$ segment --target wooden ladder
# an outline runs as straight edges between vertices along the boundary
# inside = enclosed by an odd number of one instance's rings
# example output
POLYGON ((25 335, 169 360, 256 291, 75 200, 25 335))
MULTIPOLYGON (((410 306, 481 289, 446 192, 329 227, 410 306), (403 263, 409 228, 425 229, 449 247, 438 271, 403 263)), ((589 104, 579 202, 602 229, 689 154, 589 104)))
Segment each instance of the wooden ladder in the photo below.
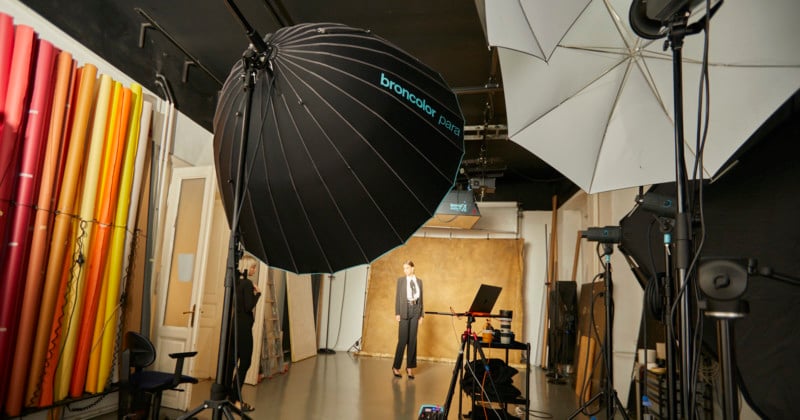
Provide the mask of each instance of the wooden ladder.
POLYGON ((267 289, 264 298, 265 309, 264 314, 265 327, 261 352, 261 359, 264 370, 264 375, 269 378, 278 373, 285 373, 287 369, 284 361, 283 342, 283 334, 277 304, 278 300, 276 295, 275 288, 274 273, 270 272, 267 277, 267 289))

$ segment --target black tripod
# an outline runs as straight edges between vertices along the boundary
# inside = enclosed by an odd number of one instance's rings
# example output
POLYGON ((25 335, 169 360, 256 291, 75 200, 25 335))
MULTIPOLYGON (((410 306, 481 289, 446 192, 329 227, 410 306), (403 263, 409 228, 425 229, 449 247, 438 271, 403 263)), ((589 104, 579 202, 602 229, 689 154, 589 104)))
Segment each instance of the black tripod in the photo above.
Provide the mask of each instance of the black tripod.
MULTIPOLYGON (((475 348, 480 356, 481 360, 488 369, 488 365, 487 360, 481 346, 478 342, 477 334, 472 330, 471 325, 476 320, 472 313, 457 314, 432 312, 425 312, 429 313, 447 315, 466 315, 467 319, 465 329, 461 336, 461 346, 455 364, 442 412, 440 418, 444 420, 448 418, 450 408, 455 391, 457 381, 461 376, 464 369, 464 355, 469 353, 471 347, 475 348)), ((477 385, 481 382, 472 368, 468 368, 477 385)), ((485 390, 481 389, 481 393, 489 400, 488 395, 485 390)), ((462 398, 459 392, 459 411, 462 404, 462 398)), ((497 395, 497 389, 494 394, 497 395)))
POLYGON ((246 97, 242 114, 242 126, 239 151, 237 158, 233 208, 231 212, 231 233, 229 241, 223 305, 216 376, 215 382, 211 387, 210 398, 178 419, 188 419, 207 409, 213 410, 213 420, 219 420, 223 415, 227 419, 233 419, 233 412, 242 418, 250 420, 248 416, 232 404, 228 397, 233 379, 233 371, 229 356, 229 334, 231 326, 232 302, 240 254, 240 235, 239 228, 241 203, 243 198, 245 174, 245 159, 255 78, 258 71, 263 69, 268 48, 261 36, 250 26, 232 0, 227 0, 228 5, 243 25, 252 44, 242 58, 243 68, 242 77, 243 87, 246 97))
POLYGON ((249 64, 254 53, 250 57, 244 57, 245 69, 244 83, 248 98, 245 103, 245 108, 243 116, 242 136, 237 165, 237 178, 235 182, 235 192, 234 207, 232 211, 231 233, 229 242, 225 283, 225 287, 220 334, 218 359, 215 383, 211 387, 210 398, 201 405, 182 415, 179 419, 187 419, 206 409, 211 409, 215 420, 224 415, 226 419, 233 419, 231 412, 238 414, 241 418, 250 419, 228 400, 229 388, 233 379, 229 358, 229 334, 231 326, 231 318, 233 294, 233 289, 237 274, 237 269, 240 255, 239 250, 240 245, 239 236, 239 209, 241 198, 243 194, 244 162, 252 96, 254 73, 253 67, 249 64))
POLYGON ((613 292, 610 259, 613 252, 613 243, 603 243, 604 281, 605 329, 604 345, 602 347, 602 352, 605 371, 603 388, 580 407, 568 418, 573 419, 588 408, 592 404, 596 401, 602 398, 601 403, 604 402, 606 410, 606 419, 610 420, 614 418, 616 408, 619 408, 621 413, 625 419, 629 419, 628 415, 619 399, 616 391, 613 386, 613 338, 612 329, 613 325, 612 296, 613 292))

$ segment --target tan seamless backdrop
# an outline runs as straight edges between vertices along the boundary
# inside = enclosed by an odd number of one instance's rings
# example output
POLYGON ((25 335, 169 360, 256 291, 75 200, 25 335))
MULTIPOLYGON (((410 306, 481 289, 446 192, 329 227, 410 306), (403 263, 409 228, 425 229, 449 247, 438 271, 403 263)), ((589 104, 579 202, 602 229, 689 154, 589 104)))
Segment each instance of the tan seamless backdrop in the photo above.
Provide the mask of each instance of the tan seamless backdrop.
MULTIPOLYGON (((394 308, 397 278, 403 276, 402 263, 409 259, 414 262, 417 276, 423 281, 425 311, 444 312, 463 312, 467 311, 480 285, 487 284, 503 287, 492 314, 498 314, 500 309, 511 309, 513 313, 511 328, 518 338, 523 330, 522 282, 523 268, 523 239, 457 239, 413 237, 407 243, 376 260, 370 267, 362 344, 362 354, 392 357, 394 353, 397 341, 397 323, 395 319, 394 308)), ((427 313, 418 333, 418 358, 424 360, 456 361, 461 341, 461 335, 466 327, 466 318, 427 313)), ((486 319, 479 317, 473 325, 473 330, 479 333, 485 327, 486 319)), ((487 357, 504 358, 504 351, 495 349, 486 353, 487 357)), ((519 352, 511 352, 508 362, 519 363, 519 352)), ((500 328, 499 319, 491 319, 493 327, 500 328)))

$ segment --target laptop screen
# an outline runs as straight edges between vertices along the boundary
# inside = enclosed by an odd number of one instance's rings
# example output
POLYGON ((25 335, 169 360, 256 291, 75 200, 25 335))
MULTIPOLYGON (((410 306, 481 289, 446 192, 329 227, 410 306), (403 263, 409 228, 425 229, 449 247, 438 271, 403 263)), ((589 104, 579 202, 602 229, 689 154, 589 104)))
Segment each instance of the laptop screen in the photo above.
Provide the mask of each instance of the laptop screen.
POLYGON ((502 289, 501 287, 482 284, 481 285, 470 307, 469 312, 472 313, 481 313, 490 314, 502 289))

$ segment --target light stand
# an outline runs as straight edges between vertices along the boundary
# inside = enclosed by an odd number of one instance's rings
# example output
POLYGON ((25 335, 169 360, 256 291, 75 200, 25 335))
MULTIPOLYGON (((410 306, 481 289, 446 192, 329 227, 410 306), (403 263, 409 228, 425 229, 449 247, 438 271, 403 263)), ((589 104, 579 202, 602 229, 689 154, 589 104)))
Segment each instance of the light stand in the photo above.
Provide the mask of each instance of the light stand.
MULTIPOLYGON (((465 329, 461 336, 461 346, 456 360, 448 390, 442 410, 436 418, 443 420, 448 418, 450 408, 455 391, 457 381, 458 381, 464 368, 464 360, 465 354, 469 357, 470 346, 474 347, 480 356, 484 366, 488 366, 486 357, 484 353, 481 345, 477 344, 478 338, 476 333, 472 330, 471 325, 475 320, 475 316, 471 312, 462 313, 426 312, 426 314, 434 314, 456 316, 466 315, 467 319, 465 329)), ((462 406, 461 392, 459 393, 459 414, 462 406)), ((476 384, 479 382, 476 378, 476 384)), ((471 373, 475 376, 475 372, 471 373)))
MULTIPOLYGON (((664 292, 664 308, 662 313, 665 329, 666 371, 667 393, 667 420, 675 420, 677 416, 675 353, 676 348, 674 326, 671 315, 671 309, 673 302, 674 283, 671 275, 672 259, 670 249, 672 245, 672 236, 675 220, 671 217, 675 216, 674 200, 670 197, 661 195, 651 192, 644 194, 641 194, 635 199, 642 209, 655 214, 660 225, 660 229, 663 234, 664 256, 665 267, 663 288, 664 292)), ((656 273, 653 273, 653 281, 657 281, 656 273)))
POLYGON ((252 63, 255 52, 251 49, 243 59, 244 67, 243 75, 244 87, 247 97, 244 104, 243 121, 239 152, 237 159, 234 201, 232 212, 231 232, 229 241, 223 305, 216 375, 215 383, 211 385, 210 399, 178 419, 188 419, 206 409, 213 409, 213 418, 217 420, 224 414, 226 418, 231 419, 231 410, 243 418, 250 418, 228 401, 229 387, 232 381, 232 374, 229 361, 229 332, 231 324, 231 313, 234 283, 236 279, 239 256, 239 210, 244 184, 244 160, 246 153, 247 135, 250 117, 250 111, 254 84, 255 70, 252 63))
POLYGON ((603 243, 604 281, 605 326, 604 343, 602 352, 606 373, 603 388, 574 412, 568 419, 573 419, 586 410, 589 406, 602 397, 605 403, 606 413, 606 419, 610 420, 614 418, 615 410, 617 406, 625 419, 629 419, 628 415, 619 399, 616 391, 613 386, 613 336, 612 332, 613 322, 612 300, 613 291, 610 258, 613 251, 613 243, 618 242, 621 235, 618 228, 605 227, 607 228, 591 228, 586 232, 582 233, 582 237, 588 237, 591 241, 594 236, 603 243))
POLYGON ((800 287, 800 279, 774 272, 770 267, 757 268, 757 263, 753 258, 746 261, 729 259, 713 259, 702 262, 698 270, 698 285, 707 300, 704 310, 706 316, 717 318, 717 343, 723 393, 723 410, 724 418, 735 420, 739 418, 738 395, 738 389, 733 372, 734 351, 732 347, 733 335, 731 321, 744 317, 749 313, 749 303, 741 299, 747 288, 748 275, 757 275, 791 284, 800 287))
POLYGON ((731 320, 743 317, 749 312, 749 303, 741 299, 747 287, 748 273, 743 265, 731 260, 710 260, 702 263, 698 270, 698 285, 700 289, 707 298, 705 310, 705 315, 717 319, 717 347, 720 366, 723 395, 723 414, 725 419, 735 420, 739 419, 738 400, 738 391, 733 374, 733 358, 731 320))
POLYGON ((244 64, 243 78, 244 86, 247 98, 244 104, 243 121, 240 143, 239 154, 237 158, 234 201, 232 211, 231 232, 229 241, 223 305, 216 375, 215 383, 211 385, 210 399, 178 419, 188 419, 206 409, 213 409, 213 419, 220 419, 223 413, 227 419, 232 418, 231 410, 243 418, 249 418, 229 401, 227 397, 232 380, 232 374, 229 361, 229 332, 231 324, 231 311, 233 295, 233 289, 236 278, 239 259, 239 209, 244 188, 244 164, 255 74, 255 69, 253 65, 254 57, 258 54, 250 48, 247 55, 242 59, 244 64))
POLYGON ((675 267, 678 290, 685 289, 684 293, 680 297, 680 330, 682 397, 681 401, 683 408, 682 413, 692 419, 690 403, 692 389, 691 374, 693 370, 691 353, 693 337, 690 321, 690 310, 691 306, 690 293, 687 289, 688 271, 691 259, 691 230, 689 222, 687 198, 687 175, 685 162, 682 83, 682 52, 683 40, 686 34, 688 17, 680 16, 675 22, 670 24, 668 38, 673 54, 673 86, 675 122, 675 140, 676 197, 677 209, 675 224, 675 267))
POLYGON ((215 383, 211 385, 210 399, 206 400, 199 406, 179 417, 180 420, 189 419, 205 409, 213 410, 212 419, 218 420, 224 415, 226 419, 233 419, 232 412, 245 419, 250 418, 228 400, 229 388, 233 378, 229 357, 229 332, 231 325, 231 313, 234 283, 236 279, 240 248, 239 230, 240 210, 244 190, 245 160, 251 110, 256 73, 265 66, 265 55, 268 50, 265 42, 246 21, 241 13, 231 0, 227 0, 228 5, 244 26, 252 44, 245 53, 242 59, 243 67, 242 81, 246 98, 242 115, 242 128, 236 166, 236 177, 234 181, 234 198, 231 213, 231 232, 229 241, 226 272, 216 376, 215 383))
MULTIPOLYGON (((452 400, 455 390, 456 383, 460 377, 463 366, 463 362, 465 353, 468 354, 470 347, 470 343, 473 339, 477 340, 477 335, 472 331, 471 326, 475 319, 473 315, 468 313, 467 316, 466 326, 461 338, 461 346, 457 357, 443 408, 443 418, 447 419, 449 415, 449 412, 452 400)), ((461 395, 459 392, 459 411, 461 406, 461 395)))
POLYGON ((335 350, 328 348, 328 339, 330 323, 330 313, 332 285, 334 277, 332 274, 329 277, 328 297, 327 312, 327 323, 325 335, 325 345, 326 347, 318 349, 318 354, 335 354, 335 350))
POLYGON ((676 186, 675 247, 675 265, 676 279, 679 290, 685 290, 680 299, 680 332, 682 395, 681 401, 684 417, 692 419, 690 403, 692 394, 691 373, 693 369, 691 353, 693 339, 690 322, 691 300, 687 285, 691 260, 691 227, 689 220, 687 197, 687 177, 684 147, 683 100, 682 77, 682 53, 683 41, 686 36, 696 34, 704 30, 705 22, 713 16, 722 4, 721 0, 712 8, 709 14, 689 26, 690 8, 698 1, 680 0, 671 0, 665 10, 675 10, 674 14, 667 14, 665 19, 650 14, 648 1, 642 0, 633 0, 629 15, 631 29, 639 36, 648 39, 657 39, 666 36, 668 41, 665 45, 671 47, 673 62, 674 135, 676 186))

